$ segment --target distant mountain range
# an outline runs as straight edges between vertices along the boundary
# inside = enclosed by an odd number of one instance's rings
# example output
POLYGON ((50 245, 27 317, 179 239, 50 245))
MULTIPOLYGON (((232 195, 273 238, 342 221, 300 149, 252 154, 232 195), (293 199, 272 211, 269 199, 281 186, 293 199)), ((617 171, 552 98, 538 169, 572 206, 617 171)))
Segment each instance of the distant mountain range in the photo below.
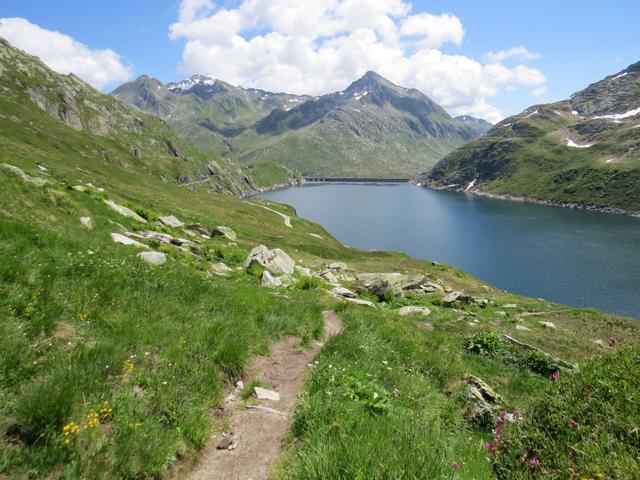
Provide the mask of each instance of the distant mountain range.
POLYGON ((434 168, 419 176, 415 181, 432 187, 522 197, 564 204, 574 204, 600 209, 618 209, 640 213, 640 61, 576 93, 566 100, 550 104, 536 105, 519 114, 503 120, 482 137, 467 144, 441 160, 434 168))
POLYGON ((447 153, 486 132, 492 126, 488 122, 467 116, 453 118, 441 107, 417 90, 397 86, 373 72, 368 72, 345 90, 319 97, 303 96, 237 87, 221 81, 198 75, 182 82, 165 84, 153 78, 143 76, 116 89, 112 95, 139 109, 156 115, 167 121, 178 134, 191 141, 205 151, 218 153, 241 164, 252 165, 267 161, 275 161, 308 175, 395 177, 412 176, 430 167, 447 153))

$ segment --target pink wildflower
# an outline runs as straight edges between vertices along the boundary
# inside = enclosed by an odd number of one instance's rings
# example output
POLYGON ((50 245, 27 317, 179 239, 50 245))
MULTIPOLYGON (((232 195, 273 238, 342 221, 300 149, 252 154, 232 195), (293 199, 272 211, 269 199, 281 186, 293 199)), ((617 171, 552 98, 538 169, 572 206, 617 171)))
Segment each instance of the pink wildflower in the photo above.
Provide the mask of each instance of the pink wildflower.
POLYGON ((555 383, 560 377, 560 373, 556 371, 550 375, 550 380, 555 383))
POLYGON ((454 470, 459 470, 460 468, 460 464, 456 462, 454 462, 451 464, 451 468, 454 470))
POLYGON ((618 340, 616 336, 611 336, 609 340, 609 343, 610 347, 614 348, 617 346, 618 342, 618 340))
POLYGON ((529 460, 529 462, 530 466, 534 468, 535 468, 539 467, 540 463, 540 461, 536 458, 534 457, 529 460))

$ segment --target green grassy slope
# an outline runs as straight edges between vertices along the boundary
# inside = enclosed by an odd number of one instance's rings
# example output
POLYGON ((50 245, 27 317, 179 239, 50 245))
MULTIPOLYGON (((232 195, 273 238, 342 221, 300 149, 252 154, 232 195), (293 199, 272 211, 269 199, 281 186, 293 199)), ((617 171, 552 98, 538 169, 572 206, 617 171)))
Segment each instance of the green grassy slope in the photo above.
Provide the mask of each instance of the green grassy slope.
MULTIPOLYGON (((570 309, 502 292, 456 269, 390 252, 364 252, 342 245, 320 226, 297 217, 289 206, 269 204, 272 208, 292 216, 292 229, 285 226, 280 216, 234 196, 162 181, 160 175, 178 174, 185 160, 158 151, 154 134, 146 144, 139 135, 98 136, 72 127, 33 105, 26 97, 1 96, 0 163, 19 167, 42 186, 24 180, 13 170, 0 164, 0 478, 168 478, 187 470, 213 432, 226 428, 210 411, 220 405, 224 385, 241 377, 252 354, 267 352, 272 341, 284 334, 297 335, 302 348, 322 330, 321 310, 335 307, 345 322, 345 332, 329 341, 314 366, 295 416, 288 452, 276 474, 284 478, 495 478, 495 471, 481 444, 491 436, 487 423, 468 422, 464 374, 473 374, 487 381, 505 400, 505 409, 521 408, 525 415, 546 390, 548 369, 558 368, 547 359, 507 346, 497 349, 494 334, 506 333, 579 365, 612 350, 593 342, 615 336, 621 346, 638 342, 638 322, 590 309, 570 309), (442 293, 363 296, 376 302, 375 308, 343 304, 328 294, 324 281, 300 282, 286 289, 261 289, 257 277, 239 268, 248 252, 259 243, 283 249, 302 265, 346 261, 351 272, 396 272, 428 275, 433 282, 486 299, 486 306, 443 304, 442 293), (238 240, 190 238, 197 243, 198 255, 147 241, 150 247, 167 253, 167 264, 152 267, 136 258, 137 248, 113 243, 109 234, 148 229, 187 238, 187 231, 157 225, 156 217, 169 214, 207 226, 225 225, 237 232, 238 240), (115 213, 103 202, 106 198, 129 206, 149 220, 144 224, 115 213), (398 316, 398 306, 421 305, 431 308, 430 317, 398 316), (211 263, 223 261, 234 269, 227 278, 210 274, 211 263), (83 228, 79 217, 91 217, 93 229, 83 228), (143 156, 131 156, 131 145, 139 145, 143 156), (94 184, 83 193, 68 186, 94 184), (541 321, 553 321, 557 329, 543 328, 541 321), (542 312, 536 316, 519 316, 529 312, 542 312), (109 155, 95 154, 101 146, 109 155)), ((343 285, 356 289, 355 277, 345 277, 343 285)))
POLYGON ((416 181, 433 186, 464 190, 475 180, 472 190, 497 194, 519 196, 561 203, 571 203, 600 208, 604 207, 640 212, 640 112, 634 113, 640 105, 640 64, 635 64, 619 74, 613 75, 576 94, 569 100, 546 105, 532 106, 521 114, 505 119, 484 136, 464 146, 447 156, 430 171, 419 177, 416 181))

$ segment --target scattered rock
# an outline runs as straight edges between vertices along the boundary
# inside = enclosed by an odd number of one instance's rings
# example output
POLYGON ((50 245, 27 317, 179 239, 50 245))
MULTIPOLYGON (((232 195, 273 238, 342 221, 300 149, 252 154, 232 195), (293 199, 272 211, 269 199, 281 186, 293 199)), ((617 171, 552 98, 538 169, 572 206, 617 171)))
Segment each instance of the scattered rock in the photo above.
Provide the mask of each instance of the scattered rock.
POLYGON ((274 401, 280 401, 280 396, 278 392, 255 386, 254 389, 256 395, 258 399, 262 399, 274 401))
POLYGON ((509 303, 511 304, 507 304, 503 305, 503 308, 510 309, 514 309, 518 308, 518 306, 517 304, 509 303))
POLYGON ((217 262, 219 263, 215 263, 210 266, 210 270, 211 272, 221 276, 226 276, 233 271, 232 269, 225 264, 221 262, 217 262))
POLYGON ((93 223, 91 217, 80 217, 80 219, 79 219, 82 226, 88 229, 92 229, 93 227, 93 223))
POLYGON ((331 284, 335 284, 338 283, 338 279, 331 271, 327 270, 327 271, 320 273, 320 277, 324 279, 326 281, 331 284))
POLYGON ((259 245, 252 250, 248 256, 243 266, 246 269, 250 268, 253 264, 257 263, 272 273, 279 274, 293 274, 295 269, 295 262, 283 251, 277 248, 273 250, 269 250, 265 245, 259 245))
POLYGON ((476 303, 475 299, 471 296, 461 291, 454 291, 447 294, 443 297, 443 302, 446 307, 450 307, 456 302, 462 305, 470 305, 476 303))
POLYGON ((237 444, 233 441, 232 437, 226 436, 222 438, 222 439, 219 443, 216 448, 219 450, 232 450, 236 448, 237 444))
POLYGON ((552 322, 548 321, 539 321, 539 325, 540 324, 545 328, 552 329, 556 329, 556 325, 552 322))
POLYGON ((523 325, 519 325, 518 323, 515 328, 516 330, 525 331, 530 331, 530 328, 527 327, 523 325))
POLYGON ((604 341, 600 339, 598 339, 594 340, 594 342, 597 346, 602 347, 608 346, 607 345, 604 341))
POLYGON ((342 262, 334 262, 330 264, 329 264, 327 268, 331 270, 338 271, 343 271, 347 270, 347 266, 346 263, 342 262))
POLYGON ((413 314, 418 314, 426 316, 432 312, 429 308, 421 306, 404 306, 398 310, 398 315, 405 316, 413 314))
POLYGON ((310 269, 308 268, 296 265, 295 268, 295 270, 300 276, 305 277, 311 277, 312 275, 312 273, 310 269))
POLYGON ((418 328, 431 331, 432 330, 434 330, 434 326, 430 323, 426 322, 421 322, 417 323, 417 325, 418 328))
POLYGON ((281 281, 283 285, 287 286, 295 284, 297 281, 297 279, 291 275, 285 274, 278 278, 281 280, 281 281))
POLYGON ((283 285, 281 279, 273 276, 269 271, 266 270, 262 272, 261 279, 261 287, 266 288, 278 287, 283 285))
POLYGON ((135 397, 140 398, 144 395, 144 391, 142 387, 138 385, 134 385, 132 391, 135 397))
POLYGON ((45 172, 49 170, 44 166, 40 164, 36 164, 36 168, 37 167, 39 171, 45 172))
POLYGON ((146 223, 146 220, 132 210, 126 207, 120 205, 110 200, 104 200, 105 204, 106 204, 112 209, 118 213, 128 218, 131 218, 142 223, 146 223))
POLYGON ((149 248, 143 244, 124 235, 117 233, 111 233, 111 237, 114 242, 130 246, 135 246, 141 248, 149 248))
POLYGON ((312 236, 318 239, 323 239, 323 237, 317 234, 308 232, 308 235, 312 236))
POLYGON ((83 193, 87 191, 87 187, 82 185, 74 185, 70 187, 73 190, 78 192, 83 193))
POLYGON ((211 230, 210 237, 224 237, 232 241, 237 240, 237 236, 235 232, 231 228, 223 226, 218 226, 211 230))
POLYGON ((375 304, 373 302, 366 300, 358 298, 341 297, 337 297, 348 302, 356 304, 375 308, 375 304))
POLYGON ((238 381, 236 384, 236 389, 241 390, 243 390, 245 386, 243 381, 238 381))
POLYGON ((192 224, 188 224, 186 227, 187 230, 193 231, 198 233, 207 237, 209 237, 209 231, 199 223, 196 223, 192 224))
POLYGON ((336 286, 331 289, 331 293, 338 296, 346 298, 351 298, 353 299, 357 297, 355 293, 354 293, 348 289, 340 286, 336 286))
POLYGON ((172 215, 168 215, 170 216, 165 216, 159 217, 160 222, 161 222, 165 225, 174 228, 180 228, 184 226, 184 223, 182 222, 176 217, 172 215))
POLYGON ((137 258, 138 258, 152 265, 158 265, 156 266, 163 265, 167 259, 165 254, 161 252, 153 251, 147 252, 141 252, 137 254, 137 258))
POLYGON ((4 163, 0 165, 0 166, 6 170, 8 170, 17 175, 21 178, 24 182, 31 183, 39 187, 44 186, 47 182, 47 180, 41 178, 33 177, 27 174, 20 168, 9 164, 4 163))
POLYGON ((478 377, 467 374, 464 378, 467 388, 467 398, 472 404, 471 410, 468 412, 467 417, 470 420, 477 420, 488 415, 494 415, 496 411, 501 410, 504 401, 488 384, 478 377))

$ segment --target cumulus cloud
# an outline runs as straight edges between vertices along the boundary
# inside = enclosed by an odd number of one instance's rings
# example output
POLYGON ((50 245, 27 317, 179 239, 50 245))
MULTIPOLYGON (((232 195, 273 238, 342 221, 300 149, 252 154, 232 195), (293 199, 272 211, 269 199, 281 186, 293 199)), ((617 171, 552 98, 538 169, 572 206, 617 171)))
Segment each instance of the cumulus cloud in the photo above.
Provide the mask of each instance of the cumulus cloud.
POLYGON ((502 50, 495 52, 489 52, 487 55, 487 59, 491 62, 500 62, 504 60, 509 58, 513 58, 525 60, 535 60, 541 58, 540 54, 530 51, 523 46, 519 46, 506 50, 502 50))
POLYGON ((22 18, 0 18, 0 35, 6 39, 16 47, 40 58, 47 66, 56 71, 63 74, 73 73, 98 89, 114 82, 125 81, 131 78, 133 72, 131 66, 124 65, 117 53, 110 49, 93 50, 69 36, 55 31, 46 30, 22 18))
POLYGON ((444 45, 461 46, 465 33, 461 20, 452 14, 412 13, 412 6, 403 0, 316 0, 309 2, 294 0, 240 0, 235 7, 219 8, 210 0, 184 0, 180 3, 178 20, 169 27, 171 39, 185 41, 180 70, 185 73, 201 73, 247 87, 257 87, 269 90, 318 95, 342 89, 369 70, 374 70, 397 84, 418 88, 454 114, 470 114, 498 122, 503 113, 489 102, 504 89, 526 89, 537 96, 544 92, 546 78, 539 70, 522 65, 506 66, 501 61, 507 58, 524 58, 524 47, 497 52, 485 63, 466 56, 446 54, 441 50, 444 45))

